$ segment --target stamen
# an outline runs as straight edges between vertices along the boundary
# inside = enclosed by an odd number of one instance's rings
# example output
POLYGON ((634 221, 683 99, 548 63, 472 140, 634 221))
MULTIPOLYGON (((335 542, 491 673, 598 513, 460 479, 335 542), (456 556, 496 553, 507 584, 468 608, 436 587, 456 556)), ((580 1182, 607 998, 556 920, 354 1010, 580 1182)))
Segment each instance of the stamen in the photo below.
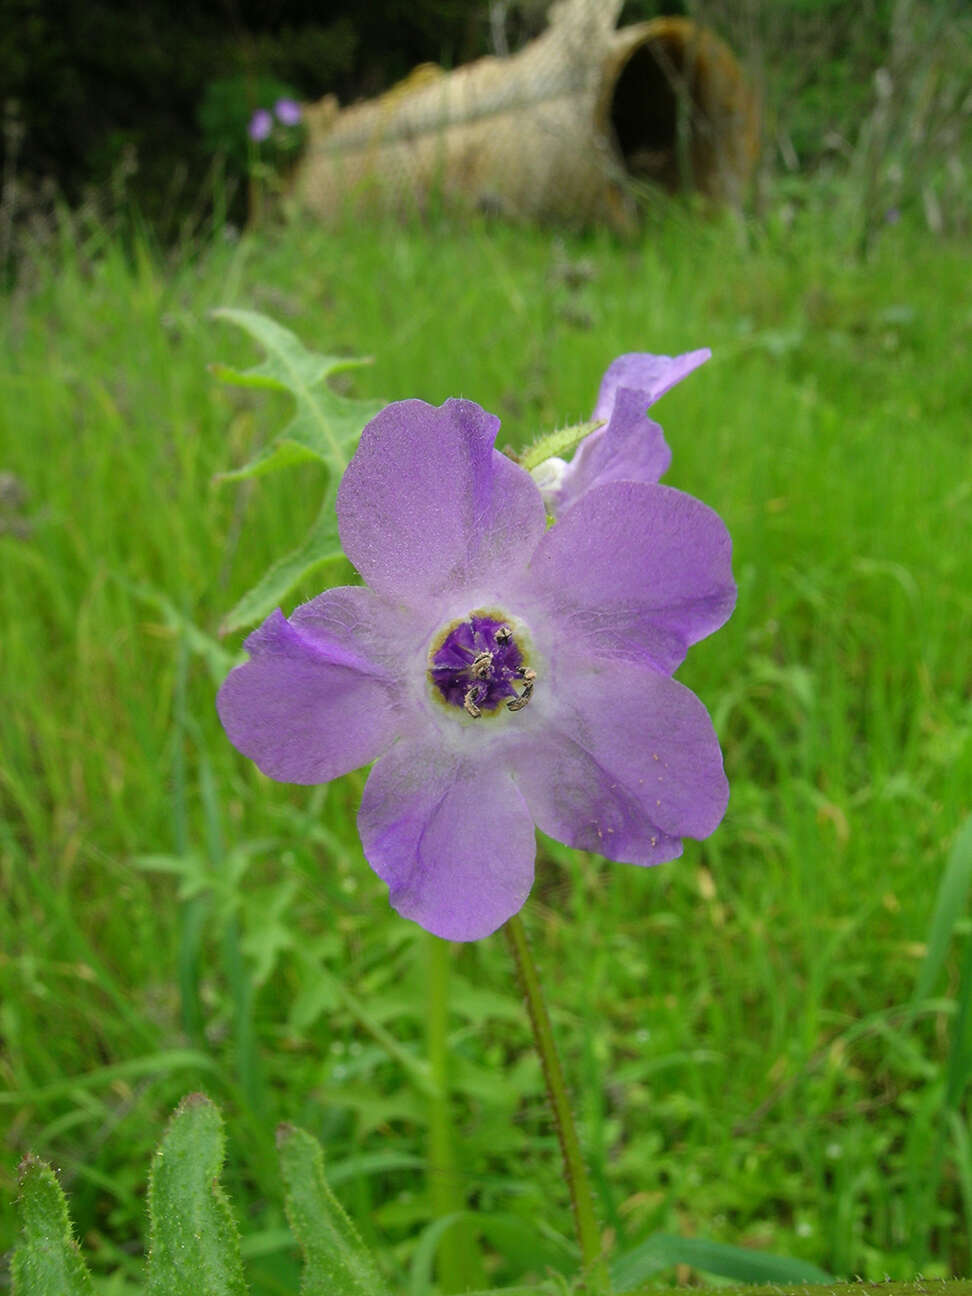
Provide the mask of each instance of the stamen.
POLYGON ((523 692, 516 698, 507 703, 507 709, 512 712, 516 712, 525 708, 532 696, 537 676, 535 670, 524 666, 519 666, 514 674, 524 682, 523 692))
POLYGON ((520 632, 500 614, 487 609, 472 611, 467 618, 450 623, 434 641, 429 653, 428 680, 434 695, 464 712, 472 719, 489 718, 505 707, 515 712, 527 704, 533 692, 536 672, 525 665, 522 645, 518 641, 520 632))
POLYGON ((488 679, 492 676, 493 656, 489 651, 485 651, 478 654, 474 659, 471 666, 472 675, 479 679, 488 679))

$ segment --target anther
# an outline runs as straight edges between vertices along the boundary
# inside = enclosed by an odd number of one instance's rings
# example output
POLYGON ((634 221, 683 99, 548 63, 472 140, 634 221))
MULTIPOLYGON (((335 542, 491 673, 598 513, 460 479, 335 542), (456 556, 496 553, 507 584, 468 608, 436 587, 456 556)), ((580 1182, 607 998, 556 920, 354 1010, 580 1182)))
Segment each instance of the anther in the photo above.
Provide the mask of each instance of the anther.
POLYGON ((489 679, 492 673, 493 658, 491 652, 485 651, 478 654, 473 661, 471 665, 471 671, 474 676, 479 679, 489 679))
POLYGON ((481 708, 476 703, 482 695, 482 691, 479 685, 472 685, 465 693, 463 704, 465 711, 473 718, 479 718, 482 714, 481 708))
POLYGON ((489 718, 506 705, 515 713, 528 703, 533 691, 537 673, 523 664, 524 657, 515 625, 488 610, 478 610, 446 627, 430 648, 427 677, 435 695, 447 704, 462 709, 471 719, 489 718))
POLYGON ((517 668, 515 675, 524 681, 524 691, 516 698, 507 703, 507 709, 512 712, 516 712, 524 708, 531 699, 537 677, 536 671, 531 668, 522 666, 517 668))

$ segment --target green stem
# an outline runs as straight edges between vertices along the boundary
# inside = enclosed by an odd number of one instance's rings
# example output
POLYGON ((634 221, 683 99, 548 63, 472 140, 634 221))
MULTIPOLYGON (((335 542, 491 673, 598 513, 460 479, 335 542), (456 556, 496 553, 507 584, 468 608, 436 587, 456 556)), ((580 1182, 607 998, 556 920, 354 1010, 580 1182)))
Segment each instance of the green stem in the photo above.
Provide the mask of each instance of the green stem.
MULTIPOLYGON (((434 1218, 439 1218, 463 1212, 466 1207, 452 1142, 448 1037, 448 1010, 451 949, 448 942, 430 934, 427 938, 427 997, 426 1038, 432 1091, 430 1100, 428 1134, 429 1189, 434 1218)), ((456 1222, 444 1234, 438 1247, 438 1281, 443 1293, 462 1292, 483 1284, 474 1237, 465 1222, 456 1222)))
POLYGON ((519 978, 525 997, 535 1042, 540 1058, 561 1150, 584 1269, 591 1274, 600 1264, 602 1253, 601 1237, 588 1176, 583 1160, 564 1078, 536 967, 531 955, 524 926, 519 915, 514 915, 504 927, 516 965, 519 978))

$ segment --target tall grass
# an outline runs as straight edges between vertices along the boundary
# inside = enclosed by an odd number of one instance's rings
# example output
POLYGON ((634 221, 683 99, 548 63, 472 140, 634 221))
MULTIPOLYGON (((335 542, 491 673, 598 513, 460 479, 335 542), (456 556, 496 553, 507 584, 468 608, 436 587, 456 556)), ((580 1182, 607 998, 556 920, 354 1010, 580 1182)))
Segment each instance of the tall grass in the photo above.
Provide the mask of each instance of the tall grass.
MULTIPOLYGON (((503 417, 502 445, 588 416, 602 369, 620 351, 713 348, 714 359, 658 406, 675 458, 667 480, 717 508, 734 536, 740 607, 725 631, 694 649, 681 675, 711 706, 725 749, 733 800, 721 831, 675 863, 644 872, 544 843, 527 918, 543 968, 604 1219, 620 1239, 662 1228, 802 1256, 840 1275, 909 1277, 967 1271, 970 1250, 959 1174, 947 1156, 929 1193, 944 1105, 967 1143, 951 1024, 957 965, 913 1002, 935 891, 972 787, 970 618, 967 259, 963 247, 931 241, 906 220, 883 231, 865 264, 844 256, 840 229, 808 217, 784 232, 693 220, 674 210, 657 215, 638 244, 467 224, 321 231, 302 223, 167 264, 145 244, 71 238, 33 267, 32 291, 6 300, 0 361, 0 468, 24 486, 0 510, 0 814, 0 1108, 10 1154, 0 1162, 0 1190, 12 1193, 15 1161, 28 1147, 60 1166, 80 1231, 111 1292, 138 1278, 144 1169, 164 1115, 187 1090, 206 1088, 228 1113, 231 1196, 242 1208, 253 1291, 285 1292, 295 1273, 273 1161, 273 1123, 293 1119, 324 1140, 332 1183, 389 1267, 406 1262, 433 1209, 423 1168, 428 1110, 421 1084, 428 956, 419 931, 393 914, 361 855, 353 825, 363 774, 317 790, 270 784, 231 749, 214 717, 214 688, 238 642, 215 643, 221 615, 310 525, 322 485, 313 466, 233 488, 212 483, 217 471, 244 461, 286 413, 283 401, 220 387, 206 372, 211 360, 247 361, 241 338, 207 317, 214 305, 246 305, 271 313, 317 349, 375 356, 348 380, 359 395, 474 398, 503 417)), ((562 1255, 569 1210, 505 944, 497 939, 453 950, 449 1034, 462 1191, 478 1211, 502 1210, 524 1222, 487 1256, 493 1281, 512 1280, 562 1255)))

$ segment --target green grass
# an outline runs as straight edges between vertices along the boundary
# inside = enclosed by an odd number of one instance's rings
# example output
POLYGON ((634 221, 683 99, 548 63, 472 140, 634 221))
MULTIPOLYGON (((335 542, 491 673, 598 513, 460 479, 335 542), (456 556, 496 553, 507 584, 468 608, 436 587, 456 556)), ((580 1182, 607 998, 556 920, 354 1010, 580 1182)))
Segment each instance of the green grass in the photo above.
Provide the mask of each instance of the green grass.
MULTIPOLYGON (((709 705, 723 740, 733 796, 724 826, 673 864, 644 872, 544 843, 526 920, 547 990, 602 1214, 621 1247, 657 1229, 801 1256, 840 1276, 911 1278, 969 1272, 969 1239, 958 1171, 934 1177, 957 962, 918 1012, 908 1013, 939 878, 972 788, 971 644, 968 254, 903 223, 885 231, 867 265, 843 258, 840 229, 813 221, 773 236, 668 214, 635 245, 486 226, 320 230, 301 224, 168 264, 142 248, 128 259, 111 239, 71 240, 31 269, 32 291, 6 300, 0 359, 0 466, 28 487, 27 534, 0 534, 0 1042, 0 1252, 12 1242, 15 1163, 29 1149, 59 1166, 87 1257, 113 1293, 140 1279, 146 1166, 167 1114, 183 1094, 202 1087, 223 1106, 228 1125, 227 1188, 241 1219, 254 1293, 291 1291, 297 1262, 286 1239, 272 1128, 289 1119, 322 1138, 336 1190, 391 1274, 405 1271, 435 1199, 423 1174, 429 1115, 416 1064, 425 1057, 426 940, 393 912, 360 853, 353 818, 364 774, 315 790, 270 784, 228 745, 212 707, 220 665, 194 651, 179 629, 180 615, 207 632, 312 521, 322 482, 315 465, 238 486, 214 486, 214 473, 245 461, 287 414, 286 401, 219 386, 206 363, 254 359, 242 335, 207 318, 215 305, 257 307, 322 351, 375 356, 346 382, 360 396, 472 397, 502 417, 501 445, 588 417, 602 369, 620 351, 713 348, 715 358, 658 406, 675 458, 666 480, 713 505, 733 533, 740 606, 726 629, 694 649, 680 675, 709 705), (592 276, 576 288, 563 269, 581 261, 592 276)), ((474 1210, 514 1214, 551 1241, 571 1233, 566 1190, 505 942, 499 936, 452 953, 450 1030, 459 1183, 474 1210)), ((523 1240, 486 1251, 489 1282, 521 1280, 535 1259, 523 1240)))

